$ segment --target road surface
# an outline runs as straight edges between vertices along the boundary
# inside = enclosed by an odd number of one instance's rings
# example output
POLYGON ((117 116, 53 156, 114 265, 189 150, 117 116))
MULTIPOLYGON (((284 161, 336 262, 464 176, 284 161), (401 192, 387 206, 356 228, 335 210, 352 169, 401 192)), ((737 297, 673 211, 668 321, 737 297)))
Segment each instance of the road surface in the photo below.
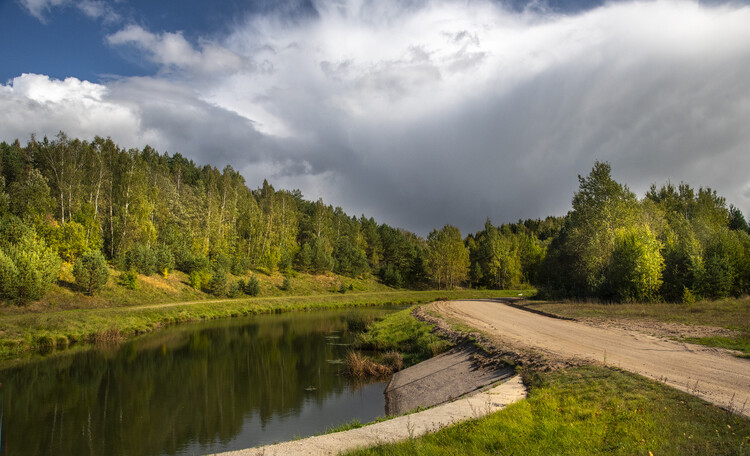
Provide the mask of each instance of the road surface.
POLYGON ((486 333, 492 339, 500 343, 520 348, 532 348, 552 357, 567 359, 573 358, 601 362, 652 378, 702 398, 712 403, 750 417, 750 359, 739 358, 724 350, 662 339, 641 333, 614 328, 593 327, 577 322, 551 318, 515 308, 493 300, 478 300, 474 301, 450 301, 433 303, 434 308, 443 318, 459 320, 486 333))

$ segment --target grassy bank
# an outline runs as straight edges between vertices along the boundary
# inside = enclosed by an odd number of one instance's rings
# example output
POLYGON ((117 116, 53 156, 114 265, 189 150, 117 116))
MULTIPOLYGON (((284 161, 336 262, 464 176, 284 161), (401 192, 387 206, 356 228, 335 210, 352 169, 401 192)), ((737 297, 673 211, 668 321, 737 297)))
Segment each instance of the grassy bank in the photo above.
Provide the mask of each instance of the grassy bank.
POLYGON ((109 342, 114 342, 174 324, 193 321, 265 313, 374 305, 423 303, 441 299, 463 299, 511 296, 516 292, 504 291, 455 290, 451 291, 387 291, 348 293, 344 294, 334 293, 306 296, 287 296, 197 301, 185 303, 154 304, 139 306, 64 310, 2 315, 0 319, 0 360, 21 356, 26 353, 67 348, 70 344, 109 342))
POLYGON ((384 454, 392 455, 519 454, 539 455, 556 454, 723 455, 750 454, 750 420, 729 413, 687 394, 639 376, 611 368, 589 366, 550 373, 526 373, 526 380, 529 391, 529 398, 485 418, 468 421, 426 436, 398 444, 381 446, 352 453, 357 455, 384 454))
MULTIPOLYGON (((189 283, 188 275, 180 271, 172 271, 165 277, 160 274, 148 276, 139 274, 136 281, 136 289, 128 289, 119 283, 122 272, 110 268, 110 276, 106 285, 92 297, 82 293, 75 284, 71 265, 64 263, 59 282, 53 285, 41 300, 21 306, 8 304, 0 307, 0 315, 4 315, 65 310, 137 306, 147 303, 152 304, 218 299, 217 297, 192 287, 189 283)), ((289 289, 283 289, 284 280, 286 276, 279 272, 267 273, 256 271, 241 276, 227 275, 227 290, 233 282, 241 280, 247 282, 252 276, 259 281, 259 297, 301 296, 338 293, 342 285, 346 288, 346 292, 366 292, 393 291, 393 288, 384 285, 371 276, 364 278, 351 278, 330 273, 317 275, 296 272, 289 276, 289 289)))
POLYGON ((642 320, 670 323, 678 323, 693 326, 706 326, 730 329, 736 333, 728 336, 684 337, 677 338, 688 342, 742 351, 746 356, 750 356, 750 297, 744 297, 709 301, 702 301, 691 304, 669 303, 629 303, 607 304, 595 302, 580 302, 574 301, 562 302, 530 301, 520 304, 525 307, 560 316, 577 319, 585 318, 604 319, 642 320))
POLYGON ((413 307, 389 315, 383 320, 373 323, 365 332, 360 335, 356 344, 359 349, 375 350, 380 352, 397 351, 403 356, 404 368, 413 365, 430 358, 444 351, 449 347, 449 343, 432 333, 433 326, 415 319, 411 314, 413 307))

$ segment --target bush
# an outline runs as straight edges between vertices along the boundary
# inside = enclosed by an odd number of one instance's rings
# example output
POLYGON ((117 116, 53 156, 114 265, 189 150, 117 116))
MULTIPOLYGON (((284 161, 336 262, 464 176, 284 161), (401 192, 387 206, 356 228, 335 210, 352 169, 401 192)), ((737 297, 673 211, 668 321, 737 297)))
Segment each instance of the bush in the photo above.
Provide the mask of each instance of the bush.
POLYGON ((120 285, 124 286, 125 288, 133 290, 137 288, 137 283, 138 273, 134 270, 129 270, 124 272, 120 275, 119 280, 120 285))
POLYGON ((249 271, 251 267, 251 263, 250 259, 242 257, 235 257, 232 262, 231 273, 238 276, 243 275, 249 271))
POLYGON ((148 276, 153 275, 156 271, 157 258, 155 252, 149 248, 141 244, 136 244, 127 251, 120 259, 120 269, 125 271, 134 270, 144 275, 148 276))
POLYGON ((215 296, 220 297, 226 295, 227 281, 227 275, 224 269, 217 269, 211 276, 207 285, 208 292, 215 296))
POLYGON ((241 297, 244 293, 244 281, 240 280, 231 283, 228 290, 227 295, 232 298, 237 298, 241 297))
POLYGON ((167 246, 161 246, 156 249, 155 254, 155 267, 158 272, 162 273, 165 278, 167 277, 168 273, 174 269, 175 265, 175 260, 174 256, 172 252, 167 246))
POLYGON ((287 275, 284 279, 284 280, 280 289, 284 291, 288 291, 291 290, 291 282, 289 277, 287 275))
POLYGON ((84 291, 87 295, 92 295, 106 284, 109 277, 109 270, 105 259, 100 251, 89 251, 78 257, 73 268, 73 274, 77 283, 84 291))
POLYGON ((54 230, 53 239, 59 256, 66 262, 73 262, 86 251, 87 247, 86 234, 85 228, 77 222, 72 221, 64 224, 54 230))
POLYGON ((684 304, 691 305, 695 303, 696 299, 694 294, 689 288, 685 287, 683 291, 682 298, 682 303, 684 304))
POLYGON ((210 278, 210 273, 204 269, 192 271, 189 275, 189 283, 194 289, 198 290, 202 290, 204 286, 206 286, 210 278))
POLYGON ((210 264, 207 257, 200 255, 196 255, 188 252, 178 256, 176 263, 178 269, 188 274, 190 274, 196 271, 205 270, 209 269, 210 264))
POLYGON ((60 271, 61 261, 59 257, 53 250, 48 248, 42 239, 38 239, 34 236, 24 235, 19 243, 9 245, 0 250, 0 297, 21 304, 40 299, 48 290, 51 285, 58 280, 60 271))
POLYGON ((257 278, 253 276, 251 276, 245 285, 244 290, 245 294, 252 296, 257 296, 260 291, 260 284, 257 278))

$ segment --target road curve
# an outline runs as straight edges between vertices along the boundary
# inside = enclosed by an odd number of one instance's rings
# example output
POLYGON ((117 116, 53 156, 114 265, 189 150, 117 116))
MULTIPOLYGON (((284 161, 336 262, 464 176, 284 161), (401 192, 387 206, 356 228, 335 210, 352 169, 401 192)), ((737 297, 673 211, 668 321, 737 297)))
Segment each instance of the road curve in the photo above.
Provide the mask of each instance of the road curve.
POLYGON ((445 318, 459 320, 484 332, 501 343, 519 347, 536 349, 556 357, 581 359, 601 362, 652 378, 702 398, 712 403, 750 417, 750 360, 735 357, 724 350, 660 339, 656 337, 622 329, 593 327, 579 322, 551 318, 515 308, 492 300, 438 302, 433 304, 435 310, 445 318))

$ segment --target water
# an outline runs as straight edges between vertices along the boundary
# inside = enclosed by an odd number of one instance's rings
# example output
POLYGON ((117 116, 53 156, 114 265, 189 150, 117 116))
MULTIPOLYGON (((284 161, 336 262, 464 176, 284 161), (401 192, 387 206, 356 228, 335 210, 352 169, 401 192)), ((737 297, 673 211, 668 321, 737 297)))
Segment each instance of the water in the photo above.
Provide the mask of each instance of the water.
POLYGON ((4 455, 191 455, 233 450, 320 433, 331 427, 356 419, 364 423, 384 414, 384 383, 357 384, 339 373, 353 335, 347 327, 361 323, 361 319, 384 315, 393 309, 372 308, 259 316, 180 326, 136 339, 117 347, 82 350, 76 353, 59 354, 0 371, 0 453, 4 455))

